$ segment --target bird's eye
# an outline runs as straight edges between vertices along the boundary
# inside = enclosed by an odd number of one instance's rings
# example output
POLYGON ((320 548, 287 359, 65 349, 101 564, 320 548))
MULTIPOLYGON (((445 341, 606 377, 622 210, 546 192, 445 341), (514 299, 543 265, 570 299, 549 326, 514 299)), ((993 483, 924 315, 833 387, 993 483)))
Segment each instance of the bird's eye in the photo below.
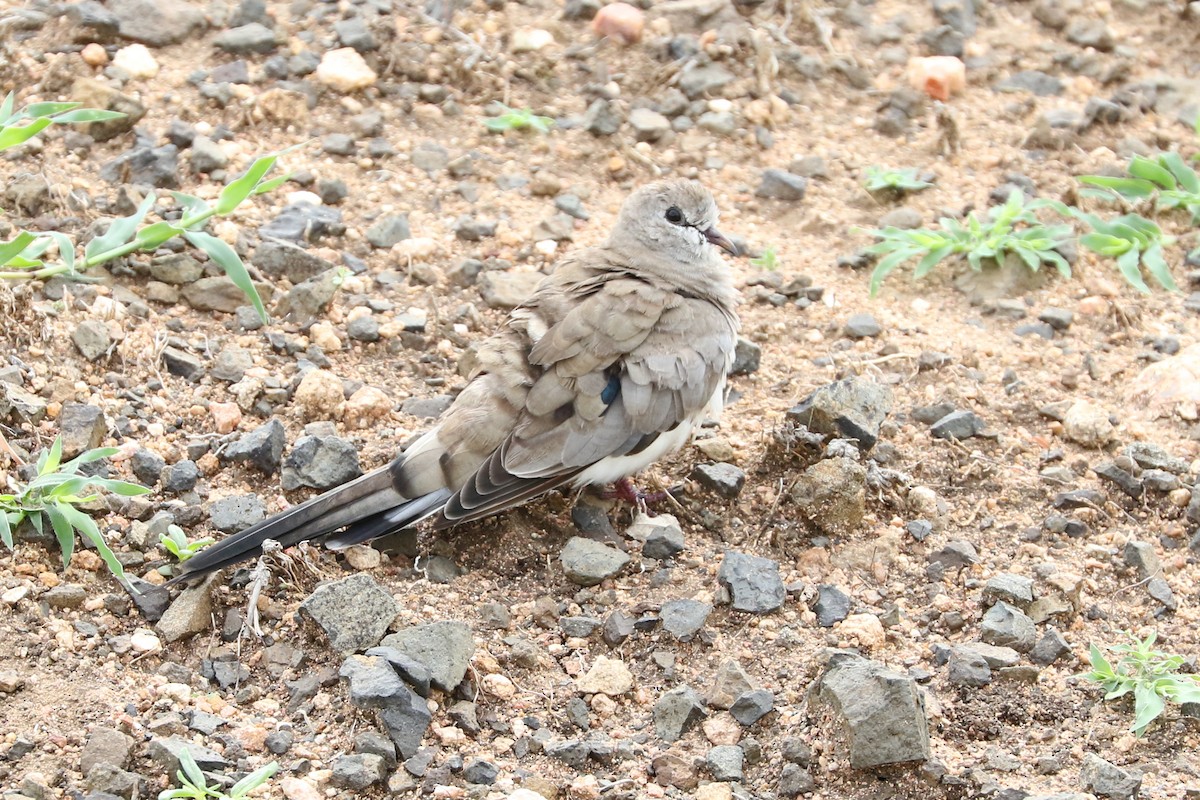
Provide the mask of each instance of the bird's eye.
POLYGON ((678 207, 672 206, 665 213, 665 217, 668 222, 678 225, 682 223, 684 219, 683 213, 681 211, 678 207))

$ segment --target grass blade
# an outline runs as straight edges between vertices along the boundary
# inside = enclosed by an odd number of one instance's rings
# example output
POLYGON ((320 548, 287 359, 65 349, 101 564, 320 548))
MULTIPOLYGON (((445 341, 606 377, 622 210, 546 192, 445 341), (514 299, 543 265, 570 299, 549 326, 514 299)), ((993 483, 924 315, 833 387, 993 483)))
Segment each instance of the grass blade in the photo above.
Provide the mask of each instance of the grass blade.
POLYGON ((1101 176, 1081 176, 1078 181, 1085 184, 1111 190, 1128 199, 1146 199, 1153 195, 1156 187, 1149 181, 1136 178, 1128 178, 1101 176))
POLYGON ((63 506, 57 503, 49 503, 44 510, 49 518, 62 553, 64 570, 68 567, 74 551, 75 541, 75 534, 74 529, 62 511, 63 506))
POLYGON ((1136 178, 1149 181, 1165 189, 1174 189, 1177 185, 1177 180, 1169 171, 1155 161, 1141 156, 1134 156, 1128 167, 1128 173, 1136 178))
POLYGON ((227 185, 220 194, 215 208, 218 215, 228 214, 249 197, 264 177, 276 163, 279 155, 268 155, 256 159, 242 176, 227 185))
POLYGON ((149 192, 132 216, 115 219, 104 234, 91 240, 85 247, 85 256, 89 259, 98 254, 111 250, 127 243, 132 240, 138 227, 154 205, 156 198, 153 192, 149 192))
POLYGON ((1183 189, 1193 194, 1200 193, 1200 176, 1188 166, 1177 152, 1169 152, 1160 155, 1159 161, 1174 177, 1183 189))
POLYGON ((15 238, 7 242, 0 244, 0 265, 6 265, 15 257, 20 254, 35 240, 36 236, 28 231, 20 231, 15 238))
POLYGON ((1161 244, 1155 242, 1143 254, 1141 260, 1152 277, 1165 289, 1175 292, 1179 291, 1168 266, 1163 257, 1161 244))
POLYGON ((1117 265, 1119 270, 1128 283, 1140 292, 1149 295, 1150 291, 1143 278, 1140 271, 1140 250, 1135 247, 1128 250, 1117 259, 1117 265))
POLYGON ((50 125, 52 121, 46 118, 39 118, 24 126, 6 127, 0 130, 0 151, 19 145, 32 138, 50 125))
POLYGON ((14 547, 12 527, 8 514, 11 513, 0 508, 0 541, 11 551, 14 547))
POLYGON ((58 507, 72 526, 93 545, 113 576, 123 583, 126 581, 124 569, 104 538, 94 520, 86 514, 73 506, 66 504, 58 504, 58 507))
POLYGON ((267 323, 269 318, 261 299, 245 266, 233 248, 221 239, 200 231, 186 231, 184 236, 192 245, 205 252, 215 262, 220 265, 228 276, 243 292, 252 304, 263 322, 267 323))
POLYGON ((54 123, 73 124, 107 121, 127 117, 125 113, 98 109, 77 109, 57 115, 53 118, 54 123))
POLYGON ((14 108, 15 98, 15 93, 10 91, 6 96, 2 104, 0 102, 0 125, 4 125, 12 117, 14 108))

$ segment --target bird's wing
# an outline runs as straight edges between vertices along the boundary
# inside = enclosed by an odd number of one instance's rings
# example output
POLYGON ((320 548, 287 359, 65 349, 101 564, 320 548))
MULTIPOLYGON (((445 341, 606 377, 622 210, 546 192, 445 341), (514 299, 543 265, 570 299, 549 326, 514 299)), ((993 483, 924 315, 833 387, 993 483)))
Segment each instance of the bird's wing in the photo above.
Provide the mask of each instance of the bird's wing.
POLYGON ((666 284, 622 273, 605 273, 571 285, 559 296, 550 294, 516 314, 516 323, 530 338, 525 376, 530 382, 515 419, 501 414, 509 432, 447 503, 438 524, 443 526, 484 517, 567 482, 600 460, 639 451, 657 436, 699 416, 723 380, 736 340, 732 310, 724 310, 707 299, 682 295, 666 284))

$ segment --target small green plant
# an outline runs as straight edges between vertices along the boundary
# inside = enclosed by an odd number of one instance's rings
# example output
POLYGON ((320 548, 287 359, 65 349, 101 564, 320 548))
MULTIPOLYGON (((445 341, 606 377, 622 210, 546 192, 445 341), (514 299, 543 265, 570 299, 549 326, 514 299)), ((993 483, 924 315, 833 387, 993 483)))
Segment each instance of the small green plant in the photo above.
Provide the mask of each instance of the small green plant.
POLYGON ((920 179, 916 169, 891 169, 878 166, 872 166, 867 169, 864 181, 864 185, 868 192, 874 193, 890 191, 896 194, 903 194, 920 191, 931 187, 933 183, 920 179))
POLYGON ((776 248, 772 245, 765 248, 761 255, 751 259, 750 263, 758 268, 773 271, 777 269, 779 265, 779 261, 776 248))
POLYGON ((1044 225, 1034 213, 1043 208, 1066 209, 1061 203, 1039 200, 1026 203, 1020 190, 1013 190, 1005 204, 991 208, 982 220, 972 212, 964 222, 944 217, 939 220, 940 230, 921 229, 905 230, 892 227, 869 232, 880 240, 865 252, 881 256, 872 273, 869 293, 874 296, 889 273, 908 260, 919 259, 914 271, 914 279, 926 276, 942 261, 953 256, 965 257, 972 270, 982 271, 985 260, 1000 264, 1009 253, 1018 256, 1031 271, 1038 271, 1044 263, 1052 264, 1065 277, 1071 276, 1070 265, 1056 249, 1072 238, 1072 228, 1067 224, 1044 225))
POLYGON ((236 783, 226 792, 217 787, 209 786, 207 780, 188 749, 184 747, 179 752, 180 769, 176 773, 177 780, 182 784, 178 788, 168 789, 159 793, 158 800, 205 800, 210 797, 219 800, 239 800, 267 782, 278 770, 279 764, 273 761, 244 777, 236 783))
POLYGON ((104 538, 94 520, 75 506, 100 498, 100 491, 84 494, 87 489, 101 490, 124 496, 135 496, 147 493, 149 489, 140 485, 118 480, 80 475, 79 470, 85 464, 115 455, 120 451, 116 448, 99 448, 86 451, 71 461, 62 464, 62 442, 59 436, 49 449, 41 452, 36 463, 36 477, 24 486, 10 477, 10 494, 0 494, 0 539, 10 550, 14 548, 13 531, 25 520, 41 535, 48 520, 61 549, 65 569, 74 551, 76 532, 93 545, 113 575, 122 583, 126 583, 123 568, 104 538))
POLYGON ((167 532, 160 535, 160 544, 181 563, 186 561, 209 544, 212 544, 215 540, 211 538, 204 538, 193 541, 189 541, 185 532, 178 525, 168 525, 167 532))
POLYGON ((536 115, 529 107, 518 110, 504 106, 505 110, 502 114, 486 119, 484 123, 488 130, 495 132, 505 132, 511 130, 522 130, 531 129, 541 133, 549 133, 555 123, 553 119, 549 117, 536 115))
MULTIPOLYGON (((11 240, 0 243, 0 279, 13 280, 45 279, 60 275, 82 280, 89 268, 138 251, 153 251, 171 238, 182 236, 193 246, 207 254, 245 294, 264 322, 268 321, 266 310, 240 257, 228 243, 202 230, 211 218, 230 214, 247 199, 273 190, 288 179, 288 174, 266 179, 281 154, 273 154, 257 158, 242 176, 226 184, 213 207, 199 197, 179 192, 171 192, 183 214, 176 223, 165 219, 140 227, 158 198, 150 192, 133 215, 112 221, 106 233, 87 242, 82 258, 78 258, 73 241, 60 231, 38 235, 22 230, 11 240), (53 247, 57 249, 57 261, 49 264, 42 258, 53 247)), ((75 123, 101 121, 125 116, 119 113, 79 108, 79 103, 35 103, 13 112, 14 96, 10 92, 0 107, 0 151, 26 141, 54 123, 75 123)))
POLYGON ((1083 675, 1084 679, 1100 684, 1106 692, 1104 700, 1116 699, 1132 692, 1135 706, 1135 716, 1130 729, 1139 739, 1150 724, 1163 713, 1167 700, 1177 703, 1200 703, 1200 676, 1177 674, 1184 662, 1183 657, 1152 649, 1157 633, 1151 632, 1144 641, 1128 633, 1132 643, 1113 646, 1111 651, 1121 656, 1114 667, 1093 643, 1089 649, 1092 671, 1083 675))
POLYGON ((1156 223, 1136 214, 1127 214, 1109 221, 1102 220, 1095 215, 1072 209, 1072 214, 1090 225, 1093 231, 1080 237, 1080 244, 1099 255, 1115 258, 1120 272, 1127 282, 1139 291, 1145 293, 1151 292, 1141 273, 1142 266, 1164 288, 1171 291, 1179 291, 1163 255, 1163 247, 1173 243, 1175 238, 1165 235, 1156 223))
POLYGON ((1128 177, 1114 177, 1093 175, 1079 177, 1080 182, 1093 188, 1089 193, 1109 198, 1116 196, 1134 202, 1153 200, 1156 211, 1182 210, 1191 215, 1191 224, 1200 226, 1200 176, 1188 166, 1178 153, 1168 152, 1151 159, 1141 156, 1134 156, 1127 167, 1128 177))
POLYGON ((123 113, 104 110, 82 108, 82 103, 68 102, 44 102, 30 104, 19 110, 14 110, 15 96, 11 91, 0 105, 0 151, 26 142, 53 124, 76 124, 110 120, 125 117, 123 113))

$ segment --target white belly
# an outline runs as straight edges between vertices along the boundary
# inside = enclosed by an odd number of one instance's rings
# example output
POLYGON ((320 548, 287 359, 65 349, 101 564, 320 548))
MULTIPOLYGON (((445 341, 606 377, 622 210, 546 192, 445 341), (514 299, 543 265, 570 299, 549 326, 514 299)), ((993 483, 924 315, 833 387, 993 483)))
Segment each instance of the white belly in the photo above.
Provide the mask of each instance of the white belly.
POLYGON ((575 487, 596 484, 606 484, 636 474, 665 456, 679 449, 688 441, 694 429, 706 419, 719 419, 723 406, 725 383, 722 379, 705 407, 671 430, 661 435, 645 449, 635 454, 604 458, 584 470, 572 482, 575 487))

